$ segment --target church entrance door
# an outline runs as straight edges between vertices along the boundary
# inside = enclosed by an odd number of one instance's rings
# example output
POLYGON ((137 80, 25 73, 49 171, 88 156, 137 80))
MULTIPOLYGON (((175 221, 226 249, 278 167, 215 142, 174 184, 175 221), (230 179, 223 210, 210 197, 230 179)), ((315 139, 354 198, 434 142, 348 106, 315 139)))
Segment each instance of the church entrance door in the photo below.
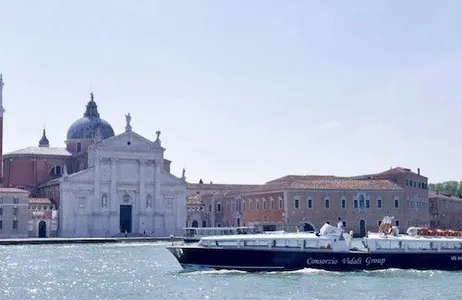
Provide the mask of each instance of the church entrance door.
POLYGON ((131 233, 132 231, 132 205, 120 205, 120 232, 123 233, 131 233))
POLYGON ((44 221, 40 221, 38 227, 38 236, 41 238, 45 238, 46 236, 46 222, 44 221))

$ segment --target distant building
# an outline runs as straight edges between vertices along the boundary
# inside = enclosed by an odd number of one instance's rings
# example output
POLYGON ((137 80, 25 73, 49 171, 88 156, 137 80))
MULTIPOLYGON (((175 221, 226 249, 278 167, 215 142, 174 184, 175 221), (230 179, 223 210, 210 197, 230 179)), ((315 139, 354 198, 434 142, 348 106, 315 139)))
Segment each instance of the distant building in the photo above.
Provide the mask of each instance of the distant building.
POLYGON ((18 150, 8 153, 3 156, 4 175, 3 184, 6 187, 17 187, 29 190, 33 195, 37 195, 39 186, 48 180, 61 176, 65 165, 67 164, 72 154, 64 148, 54 147, 50 147, 45 130, 43 130, 43 134, 38 146, 33 146, 18 150))
POLYGON ((73 153, 71 167, 73 173, 68 172, 66 166, 61 177, 48 181, 40 186, 41 196, 46 197, 57 197, 54 202, 59 205, 59 235, 65 237, 92 237, 126 235, 133 236, 146 235, 161 236, 181 234, 186 221, 186 182, 184 176, 179 178, 170 173, 170 161, 164 160, 164 149, 161 145, 159 130, 157 134, 157 139, 153 141, 147 139, 134 132, 130 124, 131 116, 127 115, 125 132, 115 135, 107 122, 100 119, 96 104, 92 96, 83 118, 73 123, 68 132, 67 149, 73 153))
POLYGON ((0 188, 0 238, 23 238, 28 236, 28 202, 29 192, 25 190, 13 188, 0 188))
POLYGON ((205 206, 200 195, 192 195, 187 198, 187 214, 186 227, 207 227, 210 221, 210 215, 205 211, 205 206))
POLYGON ((396 167, 380 173, 362 176, 361 177, 369 179, 385 179, 397 184, 403 188, 403 194, 401 197, 401 204, 405 209, 403 212, 402 220, 406 220, 406 224, 401 225, 406 227, 411 226, 429 226, 430 222, 428 190, 428 178, 421 175, 420 168, 417 169, 417 172, 412 172, 409 168, 396 167))
MULTIPOLYGON (((164 149, 159 138, 160 131, 156 132, 158 139, 151 141, 132 131, 130 114, 126 115, 126 124, 125 131, 117 136, 109 123, 100 117, 93 93, 91 93, 83 115, 70 125, 66 138, 66 147, 51 147, 44 129, 38 145, 14 151, 3 156, 3 187, 27 189, 35 199, 30 202, 30 223, 26 222, 25 232, 33 236, 75 236, 158 235, 181 234, 186 221, 186 183, 184 175, 180 178, 170 173, 171 161, 164 158, 164 149)), ((0 134, 2 133, 3 102, 2 95, 3 82, 0 75, 0 134)), ((0 156, 3 151, 0 136, 0 156)))
POLYGON ((188 184, 188 193, 199 196, 205 211, 209 216, 209 226, 241 226, 256 225, 268 230, 280 229, 291 230, 318 230, 326 221, 335 225, 340 217, 346 228, 353 231, 358 235, 364 235, 369 231, 377 230, 378 226, 385 215, 393 215, 395 223, 403 232, 408 226, 429 226, 430 222, 428 207, 428 201, 427 178, 420 175, 420 169, 416 174, 408 169, 397 167, 381 173, 351 177, 307 175, 308 176, 290 175, 273 180, 261 185, 188 184))
POLYGON ((228 184, 208 184, 200 183, 196 184, 192 183, 188 183, 188 200, 192 207, 188 207, 188 225, 192 227, 192 223, 195 219, 200 227, 216 227, 243 226, 243 221, 242 220, 243 216, 242 211, 239 205, 240 202, 235 200, 237 196, 238 199, 240 193, 256 185, 228 184), (202 206, 203 211, 200 215, 200 221, 198 213, 193 209, 201 209, 202 206))
POLYGON ((29 198, 29 208, 28 231, 28 237, 57 237, 58 235, 57 228, 58 230, 58 212, 55 204, 47 198, 29 198))
POLYGON ((431 220, 430 222, 431 228, 438 229, 445 229, 462 230, 462 198, 436 192, 429 192, 429 207, 431 220))

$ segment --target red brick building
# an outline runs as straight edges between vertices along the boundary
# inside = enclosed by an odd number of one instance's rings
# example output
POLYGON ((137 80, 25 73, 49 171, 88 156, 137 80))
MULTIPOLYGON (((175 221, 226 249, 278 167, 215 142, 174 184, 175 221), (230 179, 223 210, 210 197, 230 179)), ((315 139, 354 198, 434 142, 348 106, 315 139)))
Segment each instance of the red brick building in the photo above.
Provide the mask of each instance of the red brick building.
POLYGON ((209 226, 245 226, 249 225, 270 226, 280 229, 292 230, 296 228, 309 230, 318 229, 327 221, 335 225, 340 217, 347 228, 360 235, 364 235, 368 230, 377 230, 379 223, 385 215, 394 215, 396 224, 403 232, 409 226, 429 226, 430 222, 428 201, 427 178, 421 175, 419 169, 416 174, 409 169, 398 167, 376 174, 351 177, 323 176, 310 175, 306 176, 291 175, 276 179, 261 185, 191 184, 188 187, 190 194, 200 195, 204 208, 209 215, 209 226))
POLYGON ((38 146, 33 146, 11 152, 3 155, 3 185, 6 187, 17 187, 29 190, 33 195, 37 195, 39 185, 53 178, 59 177, 62 173, 72 154, 64 148, 50 147, 45 130, 43 130, 43 134, 38 146))

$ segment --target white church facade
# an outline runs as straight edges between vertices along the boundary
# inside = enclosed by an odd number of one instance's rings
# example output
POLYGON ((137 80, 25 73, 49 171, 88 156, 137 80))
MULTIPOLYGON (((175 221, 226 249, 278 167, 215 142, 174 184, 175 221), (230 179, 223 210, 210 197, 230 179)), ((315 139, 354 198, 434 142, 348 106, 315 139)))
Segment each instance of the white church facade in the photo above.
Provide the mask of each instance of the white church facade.
POLYGON ((164 149, 161 145, 158 131, 157 140, 153 142, 128 129, 124 133, 114 136, 92 145, 88 149, 88 168, 72 174, 65 172, 60 179, 59 235, 63 237, 81 237, 88 236, 93 237, 126 235, 143 235, 158 236, 181 235, 186 219, 186 183, 183 172, 183 178, 176 177, 164 170, 164 149))
POLYGON ((160 236, 181 235, 186 221, 186 202, 187 186, 184 171, 181 178, 175 176, 170 173, 170 161, 164 158, 165 149, 161 146, 160 131, 156 132, 157 138, 152 141, 132 131, 130 114, 126 115, 126 123, 125 132, 116 135, 110 124, 100 117, 92 92, 83 117, 72 123, 68 130, 65 149, 70 155, 62 160, 59 170, 53 173, 55 178, 46 181, 39 186, 39 196, 49 198, 58 209, 58 222, 57 235, 61 237, 100 237, 127 236, 160 236))

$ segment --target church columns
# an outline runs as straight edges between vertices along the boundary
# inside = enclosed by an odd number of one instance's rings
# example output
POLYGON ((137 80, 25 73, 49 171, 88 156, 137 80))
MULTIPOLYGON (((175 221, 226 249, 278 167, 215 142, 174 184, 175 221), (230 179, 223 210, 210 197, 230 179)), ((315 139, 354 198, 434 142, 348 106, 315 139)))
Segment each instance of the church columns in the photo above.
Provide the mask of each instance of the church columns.
POLYGON ((154 205, 153 207, 155 211, 160 211, 160 204, 162 203, 160 187, 161 185, 161 169, 160 162, 156 160, 155 163, 155 174, 154 178, 155 186, 155 198, 154 205))
POLYGON ((140 213, 144 210, 146 206, 145 202, 146 202, 145 178, 145 167, 146 163, 145 159, 141 158, 137 161, 139 161, 139 191, 138 212, 138 232, 141 233, 144 231, 145 227, 146 224, 143 224, 143 218, 141 218, 141 214, 140 213))
POLYGON ((139 159, 139 173, 140 171, 139 178, 139 187, 140 203, 139 207, 141 211, 145 206, 143 206, 144 202, 146 198, 145 183, 145 159, 139 159))
MULTIPOLYGON (((100 180, 100 170, 101 158, 97 157, 96 156, 95 163, 94 184, 94 200, 92 204, 93 205, 89 205, 91 208, 90 214, 96 211, 101 211, 100 180)), ((88 233, 89 236, 93 236, 98 233, 96 232, 98 231, 100 226, 98 226, 99 220, 96 218, 92 218, 92 222, 89 222, 89 226, 88 233)))
POLYGON ((117 173, 117 165, 118 159, 114 158, 111 158, 111 173, 110 198, 110 202, 109 200, 110 207, 110 211, 118 210, 117 209, 117 205, 118 201, 116 201, 117 197, 117 188, 116 184, 117 178, 116 179, 117 173))
POLYGON ((94 196, 93 211, 100 210, 101 205, 100 200, 100 167, 101 159, 97 157, 95 161, 95 165, 94 188, 94 196))

